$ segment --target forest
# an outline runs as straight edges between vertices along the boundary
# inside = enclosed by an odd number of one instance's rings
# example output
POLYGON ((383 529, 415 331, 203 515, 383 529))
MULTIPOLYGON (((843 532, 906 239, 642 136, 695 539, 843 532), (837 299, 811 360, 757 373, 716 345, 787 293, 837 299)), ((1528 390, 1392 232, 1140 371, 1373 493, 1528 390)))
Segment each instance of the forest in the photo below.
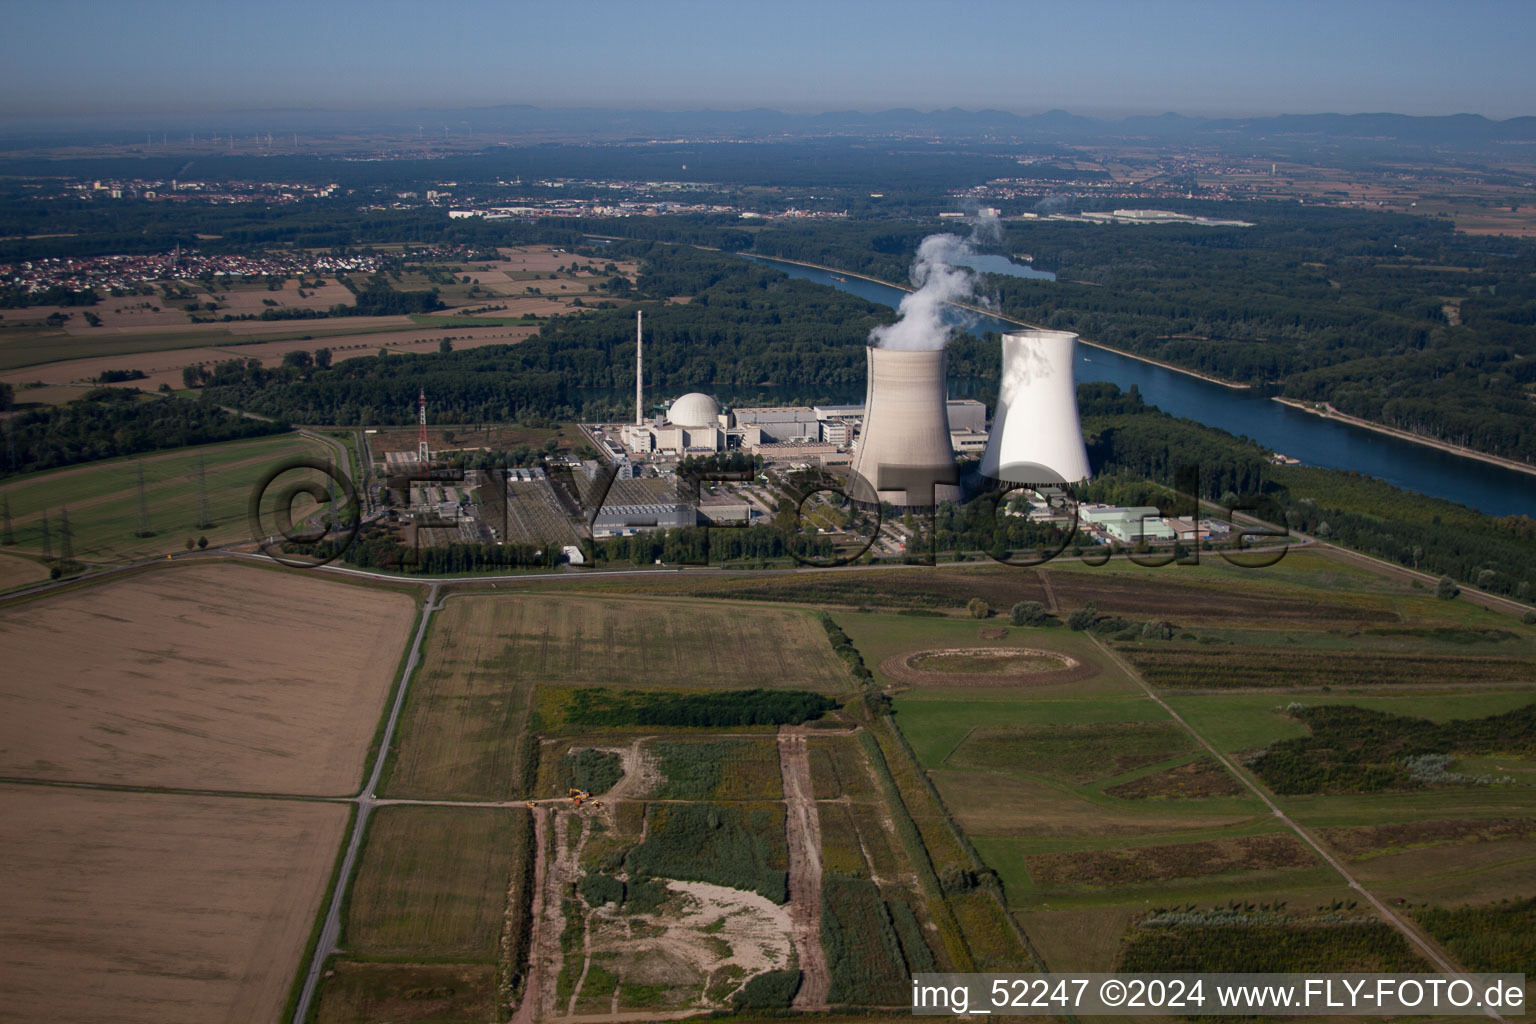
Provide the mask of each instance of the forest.
MULTIPOLYGON (((1008 222, 1001 241, 986 248, 1031 255, 1034 268, 1056 272, 1056 282, 986 274, 984 289, 1002 312, 1041 327, 1074 331, 1097 342, 1307 401, 1330 403, 1343 412, 1477 449, 1527 460, 1536 459, 1536 412, 1529 398, 1536 369, 1536 242, 1514 239, 1489 240, 1455 234, 1447 222, 1422 217, 1261 202, 1222 207, 1207 203, 1190 207, 1254 221, 1254 227, 1099 225, 1044 220, 1008 222)), ((779 225, 758 233, 752 252, 808 261, 904 283, 918 242, 936 228, 932 221, 779 225)))
POLYGON ((5 456, 1 475, 36 471, 138 453, 282 433, 292 429, 286 422, 268 422, 241 417, 205 402, 169 397, 147 400, 137 389, 99 388, 68 404, 27 410, 4 420, 5 456))

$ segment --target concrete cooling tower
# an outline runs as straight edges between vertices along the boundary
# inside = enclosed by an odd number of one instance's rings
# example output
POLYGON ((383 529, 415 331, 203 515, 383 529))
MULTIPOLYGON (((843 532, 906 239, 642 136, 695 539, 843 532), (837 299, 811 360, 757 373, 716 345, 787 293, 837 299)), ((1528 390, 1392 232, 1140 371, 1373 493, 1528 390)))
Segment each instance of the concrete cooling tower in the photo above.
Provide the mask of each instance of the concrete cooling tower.
POLYGON ((997 407, 990 436, 979 467, 982 476, 1006 482, 1033 484, 1072 484, 1087 479, 1090 473, 1076 401, 1074 362, 1077 334, 1057 331, 1029 330, 1006 333, 1002 339, 1002 374, 997 407))
MULTIPOLYGON (((946 500, 959 501, 961 497, 946 408, 945 350, 905 350, 868 347, 867 352, 867 383, 864 423, 852 469, 855 481, 861 478, 878 493, 879 499, 898 507, 926 507, 946 500)), ((869 491, 855 483, 855 500, 869 491)))

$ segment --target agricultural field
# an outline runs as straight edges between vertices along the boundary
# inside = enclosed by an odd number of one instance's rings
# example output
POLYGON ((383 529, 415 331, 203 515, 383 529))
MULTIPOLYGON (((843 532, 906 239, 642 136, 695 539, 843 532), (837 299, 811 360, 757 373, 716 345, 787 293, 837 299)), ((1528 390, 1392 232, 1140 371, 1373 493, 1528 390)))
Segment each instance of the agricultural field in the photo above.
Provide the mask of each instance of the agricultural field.
MULTIPOLYGON (((617 599, 547 598, 473 593, 453 596, 432 623, 421 666, 409 692, 385 790, 391 796, 467 799, 511 799, 529 794, 535 788, 538 754, 527 729, 560 729, 585 688, 602 685, 606 703, 620 698, 627 688, 725 691, 784 686, 830 693, 850 690, 851 682, 812 617, 797 611, 756 608, 749 614, 709 604, 662 607, 617 599), (530 727, 535 702, 540 716, 530 727)), ((581 732, 589 720, 572 720, 567 731, 581 732)))
POLYGON ((633 261, 618 261, 611 273, 606 260, 587 260, 540 245, 508 249, 502 259, 488 263, 432 265, 397 276, 391 286, 406 290, 436 288, 447 309, 434 314, 324 318, 295 321, 222 321, 223 316, 256 315, 275 307, 325 310, 336 304, 354 305, 353 293, 333 280, 302 289, 291 279, 272 291, 264 281, 210 287, 193 280, 173 284, 193 294, 169 300, 161 295, 104 298, 96 306, 80 308, 34 307, 0 321, 0 382, 78 385, 92 381, 104 370, 138 369, 147 377, 122 384, 152 391, 164 384, 180 389, 182 368, 230 359, 259 359, 267 367, 277 366, 288 351, 330 348, 335 361, 376 354, 381 348, 394 353, 436 352, 447 331, 456 350, 519 342, 537 331, 539 320, 611 299, 598 285, 616 275, 634 281, 639 269, 633 261), (218 307, 195 312, 201 323, 182 308, 189 300, 218 307), (54 311, 69 317, 60 328, 44 322, 54 311), (99 326, 88 325, 83 308, 99 319, 99 326))
MULTIPOLYGON (((1189 571, 1062 565, 1043 570, 1055 623, 1032 629, 969 619, 835 612, 834 616, 893 703, 893 720, 936 792, 942 812, 996 875, 1011 910, 1046 966, 1062 970, 1159 969, 1294 969, 1352 963, 1363 969, 1418 969, 1421 953, 1348 888, 1352 878, 1396 908, 1439 921, 1458 906, 1482 907, 1532 892, 1536 774, 1528 718, 1536 699, 1536 636, 1509 617, 1431 594, 1314 552, 1295 552, 1272 570, 1232 570, 1207 563, 1189 571), (1092 600, 1099 613, 1131 620, 1099 634, 1066 630, 1061 614, 1092 600), (1256 786, 1310 832, 1311 840, 1276 820, 1249 786, 1256 786), (1236 929, 1283 945, 1292 959, 1270 957, 1265 943, 1227 941, 1236 929), (1348 879, 1311 848, 1317 840, 1344 865, 1348 879), (1173 623, 1155 639, 1144 621, 1173 623), (1076 678, 1048 682, 1075 662, 1076 678)), ((936 867, 945 859, 940 830, 918 822, 936 867)), ((829 787, 836 769, 812 759, 829 787)))
POLYGON ((6 927, 0 939, 0 970, 6 978, 5 1020, 77 1020, 192 1024, 279 1019, 333 870, 349 812, 341 805, 313 802, 224 798, 0 785, 0 851, 7 868, 0 876, 0 897, 6 908, 6 927))
POLYGON ((341 946, 346 956, 332 960, 317 997, 316 1019, 323 1021, 371 1021, 430 1011, 433 1019, 489 1020, 506 1011, 515 962, 524 939, 533 874, 533 824, 527 809, 458 808, 445 806, 385 806, 369 820, 364 851, 350 888, 341 946))
MULTIPOLYGON (((292 457, 332 458, 332 449, 317 440, 294 434, 188 448, 98 462, 19 476, 0 484, 0 493, 9 501, 17 552, 41 555, 45 547, 44 518, 48 521, 47 545, 55 558, 63 555, 62 514, 67 513, 74 560, 86 563, 117 563, 187 551, 187 541, 205 538, 213 547, 252 540, 248 511, 252 490, 272 466, 292 457), (137 487, 140 470, 144 479, 144 517, 150 535, 143 538, 137 487), (208 519, 202 519, 205 496, 208 519)), ((284 484, 300 478, 299 473, 284 476, 284 484)))
POLYGON ((6 554, 0 556, 0 593, 23 588, 49 579, 49 568, 41 562, 32 559, 6 554))
POLYGON ((407 594, 326 581, 299 573, 229 564, 172 566, 13 605, 0 620, 0 642, 7 652, 8 670, 0 678, 0 775, 16 778, 306 795, 343 795, 354 791, 413 619, 416 604, 407 594))

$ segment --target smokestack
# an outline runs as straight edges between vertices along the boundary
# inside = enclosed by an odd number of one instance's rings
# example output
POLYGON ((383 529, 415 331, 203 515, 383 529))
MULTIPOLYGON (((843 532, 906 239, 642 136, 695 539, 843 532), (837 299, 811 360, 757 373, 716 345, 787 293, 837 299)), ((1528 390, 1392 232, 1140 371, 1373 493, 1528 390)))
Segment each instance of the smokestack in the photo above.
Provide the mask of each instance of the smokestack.
POLYGON ((638 310, 637 314, 636 359, 635 416, 635 426, 643 426, 643 310, 638 310))
MULTIPOLYGON (((947 417, 944 349, 909 350, 872 347, 867 348, 867 385, 864 424, 852 470, 856 482, 860 478, 884 500, 898 507, 930 507, 945 500, 958 501, 961 495, 947 417)), ((857 488, 862 495, 869 492, 863 487, 857 488)))
POLYGON ((1075 379, 1075 347, 1079 336, 1070 332, 1027 330, 1002 335, 1002 374, 997 407, 988 443, 979 466, 982 476, 1006 482, 1030 484, 1073 484, 1089 478, 1090 473, 1076 400, 1075 379))

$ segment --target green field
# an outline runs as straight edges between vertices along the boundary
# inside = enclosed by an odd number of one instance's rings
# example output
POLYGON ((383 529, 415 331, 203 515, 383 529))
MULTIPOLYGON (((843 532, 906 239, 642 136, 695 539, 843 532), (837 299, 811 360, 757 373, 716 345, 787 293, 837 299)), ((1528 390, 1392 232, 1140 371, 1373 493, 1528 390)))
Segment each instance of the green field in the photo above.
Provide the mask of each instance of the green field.
POLYGON ((251 540, 247 509, 252 490, 269 468, 292 456, 328 457, 330 449, 317 441, 293 434, 203 446, 102 461, 22 476, 0 484, 0 492, 9 500, 17 551, 40 555, 43 547, 42 516, 48 515, 53 556, 61 556, 60 514, 67 509, 75 559, 84 562, 116 562, 185 551, 185 540, 206 536, 211 546, 251 540), (138 470, 143 467, 146 517, 153 536, 135 537, 139 529, 138 470), (197 469, 202 460, 211 527, 199 528, 200 502, 197 469))
MULTIPOLYGON (((1403 965, 1401 937, 1349 903, 1359 895, 1211 756, 1112 661, 1107 646, 1141 669, 1198 737, 1239 758, 1279 740, 1307 735, 1306 725, 1284 712, 1287 703, 1346 704, 1441 722, 1498 714, 1536 702, 1535 640, 1517 620, 1462 602, 1437 601, 1431 593, 1315 552, 1295 552, 1272 570, 1237 570, 1210 559, 1197 568, 1150 570, 1122 564, 1096 568, 1064 563, 1045 571, 1059 609, 1094 601, 1100 613, 1175 623, 1177 640, 1113 639, 1053 628, 1010 628, 1002 639, 980 639, 976 620, 838 612, 836 617, 882 685, 897 683, 881 665, 929 648, 1035 646, 1099 665, 1100 673, 1062 685, 922 686, 907 672, 893 691, 894 718, 953 819, 1000 878, 1011 907, 1046 963, 1056 970, 1103 970, 1173 957, 1208 970, 1234 961, 1230 950, 1181 925, 1151 928, 1139 923, 1159 902, 1184 909, 1237 907, 1272 916, 1273 941, 1285 942, 1295 963, 1324 963, 1336 955, 1366 964, 1403 965), (1350 930, 1318 918, 1336 907, 1359 925, 1350 930)), ((1360 881, 1387 900, 1484 903, 1528 892, 1536 882, 1536 837, 1503 826, 1461 827, 1457 821, 1509 822, 1536 817, 1530 766, 1520 750, 1467 756, 1448 770, 1515 780, 1499 785, 1434 784, 1406 792, 1274 797, 1295 820, 1327 835, 1378 824, 1451 837, 1415 845, 1410 839, 1365 859, 1340 854, 1360 881)))

